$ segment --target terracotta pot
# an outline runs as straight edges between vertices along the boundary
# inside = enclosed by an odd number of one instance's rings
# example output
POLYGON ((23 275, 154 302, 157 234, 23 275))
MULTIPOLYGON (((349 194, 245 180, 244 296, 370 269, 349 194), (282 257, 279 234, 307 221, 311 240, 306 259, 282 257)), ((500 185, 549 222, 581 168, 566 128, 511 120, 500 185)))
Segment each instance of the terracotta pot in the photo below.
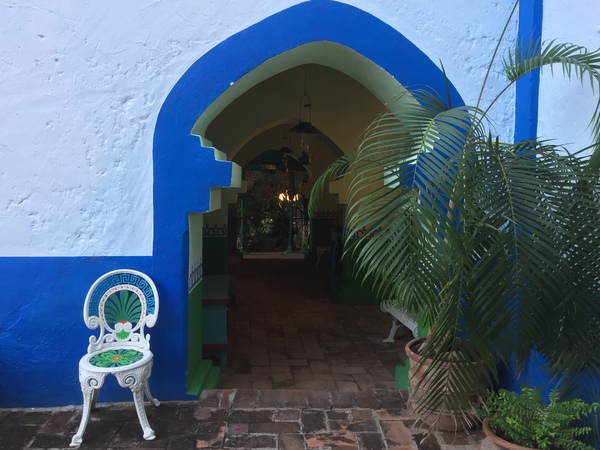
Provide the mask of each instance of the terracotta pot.
POLYGON ((489 426, 489 418, 483 419, 483 430, 486 436, 486 438, 479 447, 480 450, 496 450, 500 449, 515 450, 535 450, 528 447, 524 447, 507 441, 499 437, 493 432, 489 426))
MULTIPOLYGON (((439 409, 425 409, 415 412, 423 422, 442 431, 459 431, 473 429, 480 425, 479 421, 467 411, 453 411, 444 407, 439 409)), ((420 404, 420 400, 429 389, 429 384, 426 379, 422 381, 424 373, 427 371, 431 364, 431 359, 427 358, 420 366, 422 358, 416 351, 427 338, 417 338, 407 343, 405 347, 406 354, 410 360, 409 377, 409 405, 415 406, 420 404)), ((478 403, 478 397, 475 393, 470 398, 470 402, 475 405, 478 403)), ((446 367, 456 367, 455 363, 450 362, 445 363, 446 367)), ((481 381, 485 383, 486 379, 482 370, 480 377, 481 381)), ((478 363, 473 363, 476 367, 478 363)))

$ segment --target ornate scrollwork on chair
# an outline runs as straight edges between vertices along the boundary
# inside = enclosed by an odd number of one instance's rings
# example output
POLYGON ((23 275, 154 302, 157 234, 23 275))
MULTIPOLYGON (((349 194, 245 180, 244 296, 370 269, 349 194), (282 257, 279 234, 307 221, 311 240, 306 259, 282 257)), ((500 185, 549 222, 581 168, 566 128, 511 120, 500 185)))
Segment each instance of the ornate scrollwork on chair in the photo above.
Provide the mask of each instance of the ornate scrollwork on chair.
POLYGON ((143 402, 145 395, 156 407, 161 403, 151 395, 148 383, 153 363, 153 355, 149 346, 150 334, 144 334, 145 328, 154 326, 158 315, 159 297, 153 281, 146 275, 135 270, 120 269, 102 275, 91 287, 86 297, 84 307, 84 320, 88 328, 92 329, 100 328, 99 336, 90 336, 87 353, 79 362, 79 378, 83 395, 83 409, 81 423, 70 445, 74 447, 80 445, 89 420, 91 410, 94 406, 107 374, 113 374, 121 387, 131 389, 137 414, 146 440, 155 439, 155 434, 148 422, 143 402))

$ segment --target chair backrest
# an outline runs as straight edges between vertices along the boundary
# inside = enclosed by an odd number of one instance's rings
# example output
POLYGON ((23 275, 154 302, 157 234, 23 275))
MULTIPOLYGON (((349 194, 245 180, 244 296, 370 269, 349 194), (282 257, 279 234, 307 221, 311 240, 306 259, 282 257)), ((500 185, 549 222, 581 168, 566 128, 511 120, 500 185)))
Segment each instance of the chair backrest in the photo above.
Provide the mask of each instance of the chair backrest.
POLYGON ((90 336, 88 353, 100 350, 104 348, 116 347, 125 343, 144 349, 149 349, 149 335, 144 335, 144 327, 153 327, 157 320, 159 305, 159 297, 154 283, 148 276, 141 272, 127 269, 119 269, 107 273, 98 278, 89 290, 85 300, 84 309, 84 320, 88 328, 93 329, 100 327, 100 336, 90 336))

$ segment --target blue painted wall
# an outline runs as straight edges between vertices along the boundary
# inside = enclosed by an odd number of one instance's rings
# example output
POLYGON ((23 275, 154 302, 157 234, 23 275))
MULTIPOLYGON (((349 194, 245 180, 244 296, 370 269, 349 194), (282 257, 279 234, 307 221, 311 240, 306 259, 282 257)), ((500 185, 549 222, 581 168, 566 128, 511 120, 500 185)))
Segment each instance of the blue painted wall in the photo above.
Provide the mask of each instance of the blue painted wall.
MULTIPOLYGON (((155 277, 151 259, 146 257, 110 258, 0 258, 0 288, 1 292, 0 315, 0 407, 60 405, 79 403, 81 396, 77 374, 79 358, 85 353, 90 332, 83 323, 83 302, 89 288, 100 274, 122 267, 133 267, 155 277)), ((125 396, 112 380, 99 400, 130 398, 125 396)), ((170 313, 161 307, 161 320, 156 327, 156 334, 164 331, 170 313)), ((163 287, 157 282, 159 291, 163 287)))
MULTIPOLYGON (((539 69, 524 76, 516 82, 515 127, 515 142, 524 140, 537 138, 537 133, 539 98, 540 73, 539 69)), ((542 39, 543 4, 543 0, 520 0, 519 11, 518 42, 525 48, 530 42, 533 43, 542 39)))
MULTIPOLYGON (((520 79, 516 85, 515 124, 515 142, 530 139, 536 139, 538 135, 538 123, 540 76, 540 71, 536 70, 520 79)), ((532 352, 524 363, 519 373, 515 360, 508 361, 508 366, 501 371, 501 386, 512 391, 520 391, 521 386, 525 384, 542 389, 542 395, 547 399, 550 392, 557 384, 557 379, 547 370, 547 361, 538 353, 532 352)), ((543 0, 520 0, 518 39, 524 47, 530 42, 542 40, 543 0)), ((582 377, 579 385, 580 389, 576 394, 588 401, 598 401, 598 395, 600 383, 600 374, 589 373, 586 377, 582 377)))
MULTIPOLYGON (((177 82, 162 106, 155 129, 153 154, 154 176, 154 236, 153 257, 16 258, 0 258, 0 407, 78 404, 81 400, 77 371, 78 360, 85 351, 90 333, 83 323, 82 310, 85 294, 95 279, 107 271, 122 267, 140 270, 153 277, 160 294, 160 314, 156 327, 151 330, 155 361, 151 383, 153 394, 162 400, 185 398, 185 383, 187 366, 187 281, 186 238, 188 212, 204 212, 209 208, 209 188, 230 185, 232 164, 214 160, 212 150, 200 146, 198 138, 189 133, 200 114, 235 81, 264 61, 305 43, 317 41, 332 41, 353 49, 383 68, 404 86, 429 85, 443 93, 444 85, 442 74, 432 61, 397 31, 374 17, 348 5, 321 0, 315 0, 289 8, 227 39, 200 58, 177 82)), ((118 387, 114 380, 108 380, 99 401, 129 400, 130 393, 118 387)), ((453 104, 462 104, 459 94, 452 86, 453 104)))

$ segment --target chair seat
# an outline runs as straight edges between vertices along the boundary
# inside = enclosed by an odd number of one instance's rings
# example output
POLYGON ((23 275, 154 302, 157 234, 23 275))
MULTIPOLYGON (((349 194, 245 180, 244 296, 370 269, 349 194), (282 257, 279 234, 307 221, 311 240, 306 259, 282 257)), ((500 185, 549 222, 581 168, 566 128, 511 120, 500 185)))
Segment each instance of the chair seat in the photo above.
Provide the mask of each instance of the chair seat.
POLYGON ((117 347, 107 348, 83 356, 80 361, 80 367, 84 368, 89 371, 104 372, 116 372, 122 370, 129 370, 147 364, 154 357, 151 351, 125 345, 117 347))

